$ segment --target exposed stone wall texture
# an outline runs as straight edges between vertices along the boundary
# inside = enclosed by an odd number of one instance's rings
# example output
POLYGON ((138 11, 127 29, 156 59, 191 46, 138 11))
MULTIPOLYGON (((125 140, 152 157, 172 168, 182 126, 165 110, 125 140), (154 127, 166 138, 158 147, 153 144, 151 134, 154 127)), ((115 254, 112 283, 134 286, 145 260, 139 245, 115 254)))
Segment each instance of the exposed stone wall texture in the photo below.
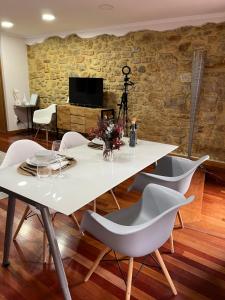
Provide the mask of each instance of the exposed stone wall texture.
POLYGON ((209 24, 199 27, 184 27, 174 30, 161 32, 151 31, 132 32, 122 37, 103 35, 88 39, 82 39, 75 35, 71 35, 64 39, 53 37, 40 44, 28 46, 28 55, 31 92, 38 93, 41 97, 41 106, 45 106, 53 102, 60 104, 65 103, 68 96, 68 76, 77 76, 104 77, 104 106, 118 109, 117 105, 120 101, 123 89, 123 76, 121 70, 124 65, 130 65, 132 72, 130 79, 136 84, 129 91, 128 101, 129 117, 136 116, 139 121, 138 137, 154 141, 179 145, 178 153, 186 154, 187 150, 190 114, 192 57, 195 49, 202 49, 206 51, 206 58, 204 75, 197 115, 192 156, 198 157, 208 153, 213 160, 225 161, 225 23, 219 24, 209 24))

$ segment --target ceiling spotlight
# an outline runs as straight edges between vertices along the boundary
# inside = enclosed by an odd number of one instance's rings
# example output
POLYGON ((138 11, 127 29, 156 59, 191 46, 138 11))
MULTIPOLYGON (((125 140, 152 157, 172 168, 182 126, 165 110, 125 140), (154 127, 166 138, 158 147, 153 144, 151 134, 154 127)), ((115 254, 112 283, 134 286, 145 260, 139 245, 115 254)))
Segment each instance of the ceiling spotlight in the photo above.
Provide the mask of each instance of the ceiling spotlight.
POLYGON ((15 25, 11 22, 9 21, 2 21, 1 23, 1 27, 6 28, 11 28, 15 25))
POLYGON ((47 21, 51 21, 55 20, 55 16, 52 14, 43 14, 42 16, 42 20, 47 21))
POLYGON ((110 4, 104 3, 98 6, 98 8, 102 10, 113 10, 114 8, 114 6, 110 4))

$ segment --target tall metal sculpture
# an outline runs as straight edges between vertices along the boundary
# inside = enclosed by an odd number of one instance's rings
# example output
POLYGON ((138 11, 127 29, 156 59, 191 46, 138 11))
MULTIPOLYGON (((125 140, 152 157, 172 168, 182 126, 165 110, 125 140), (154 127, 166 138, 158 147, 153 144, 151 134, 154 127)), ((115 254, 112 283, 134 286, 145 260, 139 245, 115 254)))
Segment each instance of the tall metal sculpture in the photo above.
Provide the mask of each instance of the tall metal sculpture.
POLYGON ((192 71, 191 92, 191 104, 190 125, 189 133, 188 148, 188 157, 190 158, 192 153, 193 135, 194 135, 195 123, 196 118, 197 106, 199 99, 200 93, 203 74, 205 57, 206 55, 206 51, 201 49, 199 49, 194 51, 193 55, 192 66, 192 71))

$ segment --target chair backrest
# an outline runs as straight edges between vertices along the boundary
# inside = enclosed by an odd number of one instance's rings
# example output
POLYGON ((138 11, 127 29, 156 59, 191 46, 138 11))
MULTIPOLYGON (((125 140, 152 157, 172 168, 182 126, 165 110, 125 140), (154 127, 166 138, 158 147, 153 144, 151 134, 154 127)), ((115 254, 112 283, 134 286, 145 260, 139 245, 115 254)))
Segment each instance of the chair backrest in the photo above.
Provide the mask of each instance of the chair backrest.
POLYGON ((156 168, 153 172, 149 173, 142 172, 136 176, 134 181, 128 189, 129 191, 133 189, 137 190, 142 191, 147 184, 152 183, 158 184, 175 190, 183 194, 186 193, 190 185, 192 177, 196 170, 205 160, 209 159, 208 154, 195 161, 188 159, 178 157, 166 156, 159 160, 156 168))
MULTIPOLYGON (((209 157, 210 156, 206 155, 202 157, 195 161, 189 159, 177 157, 169 157, 171 166, 170 167, 166 166, 168 165, 160 166, 161 162, 163 165, 163 158, 158 167, 157 168, 157 169, 161 168, 165 171, 170 170, 173 181, 170 181, 171 185, 167 185, 167 187, 172 188, 177 191, 183 194, 185 194, 189 188, 191 181, 192 178, 197 168, 205 161, 209 159, 209 157)), ((164 176, 166 176, 165 172, 164 176)))
POLYGON ((129 208, 114 212, 105 217, 90 211, 86 212, 82 220, 81 228, 85 229, 112 249, 130 257, 141 257, 154 251, 164 244, 168 239, 173 229, 176 216, 179 207, 189 203, 194 200, 194 195, 186 199, 182 194, 168 188, 153 184, 149 184, 144 190, 141 200, 137 203, 129 208))
POLYGON ((56 111, 57 104, 52 104, 46 108, 46 112, 47 111, 52 114, 57 112, 56 111))
POLYGON ((71 132, 68 132, 63 135, 60 147, 60 150, 65 148, 67 149, 72 148, 76 146, 80 146, 81 145, 86 144, 90 141, 84 137, 84 136, 77 132, 69 131, 71 132))
POLYGON ((46 108, 42 109, 35 110, 33 116, 33 123, 49 124, 52 120, 52 117, 55 112, 56 114, 56 109, 57 105, 56 104, 52 104, 46 108))
POLYGON ((0 168, 4 168, 13 165, 24 161, 28 158, 34 156, 38 151, 46 149, 34 141, 30 140, 22 139, 24 140, 20 140, 16 141, 12 144, 10 146, 8 150, 0 167, 0 168))

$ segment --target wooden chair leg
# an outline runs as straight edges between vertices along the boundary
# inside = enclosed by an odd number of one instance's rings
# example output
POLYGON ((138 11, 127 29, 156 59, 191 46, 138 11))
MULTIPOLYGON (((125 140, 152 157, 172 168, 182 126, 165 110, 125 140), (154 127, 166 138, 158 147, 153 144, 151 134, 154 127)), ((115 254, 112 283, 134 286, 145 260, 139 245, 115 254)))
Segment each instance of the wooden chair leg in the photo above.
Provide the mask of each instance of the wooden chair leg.
POLYGON ((133 267, 133 257, 130 257, 129 262, 128 272, 127 279, 126 295, 126 299, 125 297, 126 300, 130 300, 131 292, 132 281, 133 267))
POLYGON ((170 276, 168 271, 162 258, 158 250, 158 248, 155 252, 155 254, 160 265, 167 280, 174 295, 177 295, 177 291, 170 276))
POLYGON ((103 249, 99 255, 91 268, 87 274, 84 280, 86 282, 88 281, 90 277, 96 269, 100 262, 104 256, 110 249, 109 247, 105 247, 107 248, 103 249))
POLYGON ((27 215, 29 211, 29 205, 27 205, 20 221, 14 234, 13 239, 14 240, 16 240, 16 238, 20 230, 27 215))
POLYGON ((40 128, 39 126, 38 128, 35 135, 34 139, 36 139, 36 138, 39 132, 40 128))
POLYGON ((179 209, 177 214, 181 228, 184 228, 184 225, 182 217, 180 212, 179 209))
POLYGON ((43 227, 43 263, 47 263, 47 257, 46 253, 47 249, 47 238, 46 233, 43 227))
MULTIPOLYGON (((49 248, 48 255, 49 253, 48 261, 49 265, 52 261, 52 256, 51 251, 49 246, 49 248)), ((54 229, 55 223, 55 218, 57 213, 56 213, 52 215, 51 219, 53 227, 54 229)), ((47 238, 46 238, 46 242, 45 246, 47 249, 47 238)), ((46 263, 47 261, 47 254, 46 256, 46 263)), ((45 235, 46 236, 46 232, 45 235)), ((43 229, 44 231, 44 228, 43 229)), ((44 250, 43 251, 44 253, 44 250)))
POLYGON ((111 188, 110 192, 116 204, 118 209, 120 210, 120 206, 116 197, 112 189, 111 188))
POLYGON ((170 245, 171 253, 174 253, 174 245, 173 234, 171 231, 170 240, 170 245))
POLYGON ((73 213, 69 216, 71 217, 78 228, 79 230, 80 228, 80 226, 78 221, 74 213, 73 213))
POLYGON ((96 212, 96 200, 97 199, 93 200, 93 211, 96 212))
POLYGON ((48 128, 46 128, 46 141, 48 144, 48 128))

